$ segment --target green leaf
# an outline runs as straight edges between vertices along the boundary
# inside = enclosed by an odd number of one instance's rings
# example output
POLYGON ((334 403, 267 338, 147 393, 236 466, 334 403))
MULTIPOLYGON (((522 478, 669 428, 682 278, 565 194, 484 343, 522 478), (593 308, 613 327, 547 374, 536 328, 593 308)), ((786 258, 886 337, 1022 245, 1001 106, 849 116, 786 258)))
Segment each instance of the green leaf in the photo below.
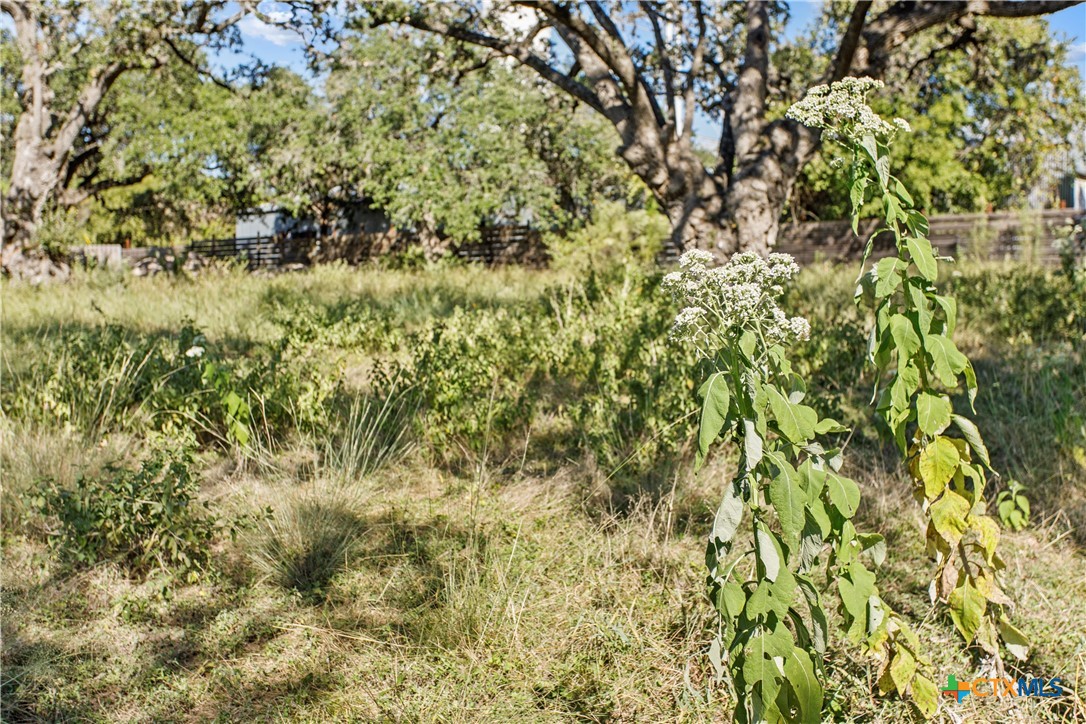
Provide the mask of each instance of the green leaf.
POLYGON ((879 158, 878 147, 875 137, 870 134, 866 134, 860 141, 859 147, 867 156, 869 161, 873 164, 875 164, 879 158))
POLYGON ((738 486, 734 483, 730 483, 726 488, 724 496, 716 514, 710 536, 710 542, 716 541, 726 544, 730 543, 741 521, 745 505, 738 491, 738 486))
POLYGON ((910 208, 907 212, 906 223, 909 229, 913 234, 918 236, 927 237, 929 233, 929 224, 927 218, 921 213, 910 208))
POLYGON ((739 616, 742 612, 746 603, 746 597, 741 586, 736 581, 729 581, 721 587, 721 600, 729 617, 733 619, 739 616))
POLYGON ((850 636, 862 635, 866 628, 868 606, 870 597, 875 591, 875 577, 857 561, 853 561, 849 566, 847 573, 838 579, 838 588, 843 607, 851 619, 848 629, 850 636))
POLYGON ((767 385, 765 389, 778 428, 783 435, 793 443, 802 445, 815 436, 815 426, 818 421, 818 416, 814 409, 804 405, 791 402, 773 387, 767 385))
POLYGON ((858 233, 858 224, 859 212, 864 203, 865 191, 867 179, 865 176, 857 176, 853 181, 850 187, 850 198, 853 220, 853 229, 854 233, 858 233))
POLYGON ((960 456, 957 448, 950 439, 937 435, 934 440, 921 450, 918 463, 918 467, 924 486, 926 496, 930 501, 942 493, 958 468, 960 461, 960 456))
POLYGON ((829 628, 827 616, 822 606, 819 594, 812 581, 807 576, 797 575, 796 578, 798 586, 801 590, 808 604, 811 618, 812 630, 812 641, 815 651, 820 654, 825 654, 828 646, 829 628))
POLYGON ((764 617, 772 610, 771 584, 767 581, 763 580, 758 584, 753 592, 745 602, 745 612, 747 618, 753 620, 764 617))
POLYGON ((769 498, 775 509, 786 541, 791 549, 799 539, 799 535, 804 523, 804 513, 806 505, 806 495, 793 474, 783 471, 770 482, 769 489, 769 498))
POLYGON ((918 424, 923 432, 929 435, 936 435, 944 430, 951 423, 952 405, 947 397, 921 391, 917 398, 916 404, 918 424))
POLYGON ((890 165, 890 159, 888 155, 883 155, 878 157, 875 163, 876 171, 882 188, 886 189, 888 184, 890 165))
POLYGON ((863 550, 870 553, 873 563, 877 566, 881 566, 885 560, 886 552, 886 546, 885 539, 880 534, 859 534, 857 537, 863 550))
POLYGON ((726 373, 716 372, 709 377, 699 390, 699 394, 703 400, 703 404, 699 422, 698 441, 695 463, 695 470, 700 469, 708 453, 709 448, 718 437, 725 424, 729 412, 730 396, 726 373))
POLYGON ((748 690, 752 690, 760 683, 761 703, 764 711, 755 711, 756 717, 768 720, 775 720, 780 717, 775 704, 782 682, 783 676, 773 657, 784 657, 792 647, 790 636, 785 632, 780 633, 765 631, 753 637, 744 648, 744 655, 742 659, 742 678, 748 690), (771 712, 776 712, 776 716, 770 716, 771 712))
POLYGON ((967 643, 972 641, 984 617, 987 605, 987 600, 967 579, 950 594, 948 605, 953 622, 967 643))
POLYGON ((916 325, 922 340, 926 340, 931 330, 931 325, 933 314, 927 295, 922 287, 910 279, 907 285, 909 297, 913 305, 913 309, 910 314, 916 314, 916 325))
POLYGON ((756 424, 753 420, 747 419, 743 419, 743 426, 744 430, 743 439, 745 466, 747 472, 752 471, 759 463, 763 456, 763 441, 761 436, 756 429, 756 424))
POLYGON ((968 360, 957 348, 950 339, 942 335, 932 334, 927 337, 925 347, 932 361, 932 368, 942 383, 949 388, 954 388, 958 385, 957 374, 963 371, 969 365, 968 360))
POLYGON ((893 178, 892 191, 904 204, 911 207, 914 203, 912 198, 905 186, 897 178, 893 178))
POLYGON ((843 517, 850 518, 854 515, 860 501, 860 492, 856 483, 852 480, 833 473, 827 473, 826 482, 826 488, 830 501, 843 517))
POLYGON ((900 260, 895 257, 886 257, 878 261, 875 266, 876 274, 875 295, 877 299, 881 299, 890 295, 898 288, 900 281, 900 260))
POLYGON ((956 328, 957 308, 955 299, 951 297, 936 295, 934 299, 937 305, 942 308, 946 321, 946 335, 951 336, 956 328))
POLYGON ((890 332, 901 359, 906 360, 910 359, 921 347, 921 341, 914 328, 912 321, 902 314, 894 314, 889 320, 890 332))
POLYGON ((764 570, 764 577, 771 582, 775 581, 780 573, 781 565, 778 548, 775 540, 776 536, 762 525, 758 525, 755 532, 755 544, 758 560, 764 570))
POLYGON ((909 236, 906 240, 906 245, 913 262, 922 276, 933 283, 938 278, 938 267, 930 241, 926 238, 909 236))
POLYGON ((971 363, 967 359, 963 371, 966 380, 966 384, 971 411, 976 412, 974 404, 978 390, 978 386, 975 372, 971 363))
POLYGON ((830 523, 822 507, 821 501, 817 501, 815 505, 805 511, 805 520, 801 535, 799 551, 800 561, 800 570, 807 570, 814 563, 824 544, 825 537, 830 528, 830 523), (816 519, 812 511, 816 506, 821 512, 822 521, 816 519))
POLYGON ((816 724, 822 721, 823 688, 815 675, 813 663, 809 655, 799 648, 793 647, 784 658, 784 672, 785 680, 794 694, 799 711, 796 717, 789 717, 790 721, 816 724))
POLYGON ((986 466, 991 468, 989 455, 978 428, 971 420, 960 415, 954 414, 952 420, 962 433, 964 438, 969 444, 974 453, 981 462, 986 466))
POLYGON ((830 418, 822 418, 815 426, 814 430, 816 434, 821 435, 831 433, 839 433, 848 432, 849 428, 830 418))

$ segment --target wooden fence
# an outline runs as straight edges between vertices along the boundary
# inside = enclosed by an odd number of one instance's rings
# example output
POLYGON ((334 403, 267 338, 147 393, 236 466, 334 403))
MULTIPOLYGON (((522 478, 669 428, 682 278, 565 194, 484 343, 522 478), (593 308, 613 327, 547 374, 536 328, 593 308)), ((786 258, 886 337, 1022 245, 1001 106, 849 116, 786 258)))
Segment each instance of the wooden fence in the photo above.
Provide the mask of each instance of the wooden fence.
MULTIPOLYGON (((211 258, 235 258, 245 261, 250 268, 276 268, 291 264, 305 264, 340 260, 355 263, 404 250, 419 241, 415 234, 393 230, 388 232, 337 234, 318 239, 313 233, 305 235, 202 240, 191 243, 190 251, 211 258)), ((467 261, 490 265, 513 264, 545 266, 549 257, 540 232, 527 226, 501 226, 481 229, 479 241, 453 245, 449 250, 453 255, 467 261)))
POLYGON ((215 239, 195 241, 189 246, 192 252, 208 258, 235 258, 247 263, 250 268, 276 268, 292 264, 308 265, 310 261, 310 251, 315 240, 313 236, 285 237, 255 237, 224 239, 215 239))
MULTIPOLYGON (((1054 243, 1082 211, 1066 210, 1045 211, 942 215, 930 218, 929 238, 939 253, 961 258, 1018 260, 1051 265, 1059 260, 1054 243)), ((277 268, 298 263, 302 265, 338 260, 355 263, 404 250, 420 242, 413 233, 394 231, 377 233, 341 234, 318 239, 313 235, 216 239, 193 242, 189 250, 206 257, 240 259, 251 268, 277 268)), ((873 219, 861 223, 859 236, 853 233, 849 221, 782 223, 776 250, 793 255, 801 265, 819 260, 854 261, 861 257, 866 240, 879 224, 873 219)), ((482 229, 478 241, 451 246, 450 253, 466 261, 490 265, 511 264, 545 266, 550 258, 539 231, 526 226, 501 226, 482 229)), ((884 256, 893 252, 893 236, 885 232, 874 238, 873 258, 884 256)), ((175 249, 123 249, 122 259, 129 261, 175 249)), ((85 255, 113 259, 117 253, 100 246, 85 255)), ((675 260, 664 253, 664 262, 675 260)))
MULTIPOLYGON (((933 245, 941 254, 964 258, 1031 261, 1035 263, 1052 264, 1059 260, 1054 242, 1064 234, 1064 228, 1082 214, 1081 210, 1059 209, 1054 210, 984 214, 958 214, 933 216, 930 220, 929 237, 933 245)), ((801 264, 821 259, 843 261, 852 261, 861 258, 866 240, 879 224, 878 220, 870 219, 861 223, 859 236, 854 234, 848 221, 811 222, 798 224, 782 224, 776 250, 793 255, 801 264)), ((893 235, 885 231, 874 238, 873 257, 877 258, 893 253, 893 235)))

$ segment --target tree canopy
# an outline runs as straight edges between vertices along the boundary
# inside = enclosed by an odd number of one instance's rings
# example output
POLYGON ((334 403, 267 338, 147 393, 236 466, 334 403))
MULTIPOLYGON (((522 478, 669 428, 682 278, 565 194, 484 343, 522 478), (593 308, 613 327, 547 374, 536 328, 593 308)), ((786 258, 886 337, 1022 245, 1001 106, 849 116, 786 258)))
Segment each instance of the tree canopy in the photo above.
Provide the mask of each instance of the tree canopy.
POLYGON ((267 15, 253 2, 0 2, 10 26, 0 29, 0 51, 5 69, 0 100, 5 240, 29 240, 48 215, 75 208, 85 231, 103 240, 184 239, 223 228, 236 211, 266 201, 326 221, 340 204, 365 201, 381 209, 398 225, 434 235, 469 239, 486 220, 523 218, 550 229, 580 224, 600 198, 621 199, 639 191, 670 220, 673 244, 764 250, 773 243, 782 214, 799 219, 842 217, 849 196, 829 167, 833 152, 822 153, 819 134, 784 118, 784 109, 813 85, 848 74, 877 76, 887 82, 878 110, 911 120, 915 132, 901 142, 906 180, 928 211, 969 211, 1024 204, 1049 178, 1069 134, 1084 123, 1081 83, 1067 63, 1067 50, 1039 17, 1070 2, 828 2, 810 33, 785 34, 788 3, 576 2, 339 3, 297 0, 289 13, 267 15), (241 67, 231 78, 211 73, 209 57, 242 44, 236 23, 248 12, 306 38, 313 66, 308 79, 283 68, 241 67))

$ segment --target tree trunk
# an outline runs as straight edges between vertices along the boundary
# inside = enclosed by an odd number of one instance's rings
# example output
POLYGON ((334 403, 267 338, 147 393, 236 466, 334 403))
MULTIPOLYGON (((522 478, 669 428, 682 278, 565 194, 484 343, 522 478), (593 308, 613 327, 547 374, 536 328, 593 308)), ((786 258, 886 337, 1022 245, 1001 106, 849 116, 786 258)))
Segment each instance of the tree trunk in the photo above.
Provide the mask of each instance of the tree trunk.
POLYGON ((62 161, 50 156, 46 151, 46 144, 36 137, 28 122, 28 118, 24 115, 20 120, 13 135, 14 149, 10 186, 4 198, 3 211, 3 240, 5 245, 25 246, 29 244, 42 221, 45 204, 59 181, 62 161))

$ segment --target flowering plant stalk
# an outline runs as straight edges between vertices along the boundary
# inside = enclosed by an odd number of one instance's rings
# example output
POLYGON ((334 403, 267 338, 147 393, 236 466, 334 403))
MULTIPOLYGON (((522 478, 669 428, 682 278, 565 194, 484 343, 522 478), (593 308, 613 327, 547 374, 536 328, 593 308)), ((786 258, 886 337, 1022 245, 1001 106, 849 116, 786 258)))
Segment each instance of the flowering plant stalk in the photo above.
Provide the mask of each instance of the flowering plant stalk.
POLYGON ((846 429, 803 403, 806 385, 788 361, 787 346, 809 335, 807 320, 787 316, 778 304, 785 285, 799 270, 788 255, 772 254, 767 260, 750 253, 736 254, 728 264, 710 269, 711 254, 694 250, 683 255, 679 270, 666 276, 663 285, 684 307, 676 319, 671 338, 694 345, 713 370, 698 390, 702 403, 697 440, 696 464, 700 469, 711 447, 721 440, 736 443, 740 454, 738 473, 726 487, 710 533, 706 556, 708 595, 718 614, 718 629, 708 655, 719 680, 728 671, 738 702, 735 713, 737 721, 822 721, 824 658, 830 631, 823 595, 837 593, 846 636, 874 652, 885 653, 886 668, 902 693, 909 688, 922 711, 929 716, 937 706, 937 689, 925 670, 931 663, 919 653, 917 638, 880 598, 872 569, 885 558, 882 536, 858 533, 852 520, 861 499, 858 485, 841 474, 842 451, 824 446, 818 438, 846 429), (816 584, 816 569, 823 568, 825 585, 816 584), (733 554, 737 538, 747 542, 733 554), (738 534, 745 525, 750 537, 738 534))
MULTIPOLYGON (((1006 618, 1011 601, 999 586, 999 573, 1005 566, 997 552, 1000 527, 986 512, 984 493, 989 456, 976 423, 957 412, 950 394, 964 386, 972 410, 978 383, 971 363, 952 341, 958 312, 954 298, 938 293, 939 261, 927 236, 929 224, 900 180, 891 174, 890 146, 896 134, 910 130, 904 121, 885 122, 867 105, 866 94, 882 84, 870 79, 849 78, 829 86, 817 87, 787 112, 790 117, 823 131, 823 137, 840 145, 848 155, 853 229, 857 230, 861 206, 870 198, 881 199, 884 223, 875 233, 893 233, 896 253, 877 261, 858 281, 857 304, 874 306, 875 320, 868 355, 880 373, 874 396, 877 410, 891 430, 914 482, 914 490, 927 515, 926 542, 938 565, 929 589, 932 601, 945 604, 958 631, 967 643, 975 643, 988 654, 995 669, 1001 672, 1000 641, 1019 660, 1028 656, 1028 641, 1006 618)), ((865 267, 873 245, 869 238, 863 259, 865 267)))

